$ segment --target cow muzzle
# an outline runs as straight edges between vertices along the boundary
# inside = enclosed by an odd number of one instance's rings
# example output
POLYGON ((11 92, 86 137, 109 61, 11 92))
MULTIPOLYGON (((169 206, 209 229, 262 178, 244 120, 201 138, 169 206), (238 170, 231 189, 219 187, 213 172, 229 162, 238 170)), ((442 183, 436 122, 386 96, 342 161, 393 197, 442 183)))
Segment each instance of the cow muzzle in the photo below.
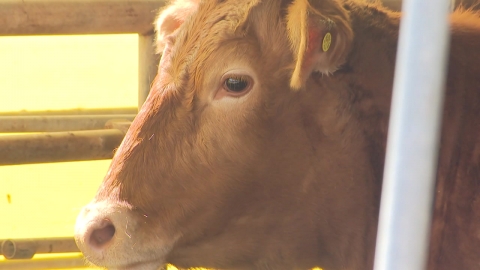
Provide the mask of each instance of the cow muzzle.
POLYGON ((139 220, 128 206, 103 202, 92 202, 83 208, 77 218, 74 235, 77 245, 84 255, 87 260, 96 265, 110 269, 135 270, 133 269, 158 270, 164 263, 163 258, 166 250, 164 245, 162 248, 156 248, 152 246, 152 241, 147 241, 147 237, 141 234, 141 230, 138 230, 139 220))

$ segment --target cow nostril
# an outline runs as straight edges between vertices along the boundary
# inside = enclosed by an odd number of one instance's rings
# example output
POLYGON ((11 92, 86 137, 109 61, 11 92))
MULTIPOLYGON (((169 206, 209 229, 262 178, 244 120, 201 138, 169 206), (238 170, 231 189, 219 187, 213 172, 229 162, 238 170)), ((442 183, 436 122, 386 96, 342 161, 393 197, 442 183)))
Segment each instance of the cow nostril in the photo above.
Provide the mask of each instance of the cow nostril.
POLYGON ((115 233, 115 228, 111 221, 109 220, 104 220, 104 221, 100 228, 94 230, 90 236, 89 240, 91 245, 95 247, 99 248, 103 246, 109 242, 113 237, 115 233))

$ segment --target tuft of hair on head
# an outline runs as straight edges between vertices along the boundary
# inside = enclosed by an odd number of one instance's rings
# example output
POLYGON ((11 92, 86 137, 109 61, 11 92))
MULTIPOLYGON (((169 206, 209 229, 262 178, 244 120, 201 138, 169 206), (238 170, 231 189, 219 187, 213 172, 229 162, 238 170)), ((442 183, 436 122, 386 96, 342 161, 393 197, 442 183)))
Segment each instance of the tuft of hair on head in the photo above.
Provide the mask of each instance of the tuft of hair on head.
POLYGON ((288 7, 287 24, 287 31, 293 52, 297 52, 296 57, 296 61, 294 70, 291 79, 290 83, 290 87, 295 90, 299 90, 302 86, 301 71, 301 67, 304 59, 307 46, 308 39, 307 34, 307 7, 308 9, 307 1, 295 1, 288 7))

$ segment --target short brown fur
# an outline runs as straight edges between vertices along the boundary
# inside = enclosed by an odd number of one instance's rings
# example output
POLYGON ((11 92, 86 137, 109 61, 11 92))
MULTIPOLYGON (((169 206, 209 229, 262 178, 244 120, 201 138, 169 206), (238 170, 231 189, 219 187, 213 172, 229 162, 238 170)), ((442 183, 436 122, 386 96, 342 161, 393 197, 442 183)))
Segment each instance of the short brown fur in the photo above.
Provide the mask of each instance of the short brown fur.
MULTIPOLYGON (((139 225, 131 234, 143 244, 135 247, 153 255, 135 258, 140 262, 154 259, 186 268, 197 266, 226 269, 306 269, 318 266, 326 270, 347 269, 372 270, 378 214, 400 15, 377 4, 351 0, 341 2, 333 0, 309 1, 316 12, 307 13, 311 21, 328 18, 334 22, 332 50, 322 55, 315 51, 304 56, 310 66, 302 71, 305 78, 296 92, 289 85, 296 65, 298 49, 287 28, 288 8, 293 1, 265 0, 212 0, 199 2, 177 28, 163 34, 158 49, 164 52, 152 91, 115 155, 108 173, 94 201, 128 205, 139 225), (253 90, 241 99, 214 100, 219 77, 231 65, 252 70, 256 81, 253 90), (158 239, 171 243, 164 258, 156 258, 156 251, 164 248, 158 239), (316 72, 318 66, 327 67, 331 72, 316 72)), ((480 111, 480 20, 474 11, 461 9, 451 15, 452 33, 433 224, 428 270, 478 269, 480 262, 480 111)), ((128 250, 116 249, 118 257, 97 259, 96 264, 116 268, 122 255, 128 256, 128 250)), ((324 33, 323 24, 311 24, 309 29, 324 33)), ((310 47, 318 41, 305 40, 310 47)))

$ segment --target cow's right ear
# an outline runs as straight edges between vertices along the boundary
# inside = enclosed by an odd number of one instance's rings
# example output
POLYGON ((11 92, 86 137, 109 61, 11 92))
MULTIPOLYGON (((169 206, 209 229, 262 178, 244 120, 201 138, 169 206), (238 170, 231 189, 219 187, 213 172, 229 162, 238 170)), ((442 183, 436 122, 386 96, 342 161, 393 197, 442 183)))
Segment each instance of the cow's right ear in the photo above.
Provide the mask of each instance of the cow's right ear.
POLYGON ((287 10, 286 23, 288 35, 295 62, 293 71, 290 82, 290 86, 293 90, 297 90, 303 87, 305 82, 312 72, 318 71, 327 75, 334 72, 344 61, 349 52, 353 37, 353 32, 350 25, 350 20, 347 12, 342 6, 340 2, 335 0, 325 1, 290 0, 287 10))
POLYGON ((198 6, 199 0, 173 0, 160 11, 156 19, 155 24, 156 39, 155 44, 157 53, 162 53, 165 46, 167 37, 172 34, 176 30, 183 24, 187 17, 197 10, 198 6))

